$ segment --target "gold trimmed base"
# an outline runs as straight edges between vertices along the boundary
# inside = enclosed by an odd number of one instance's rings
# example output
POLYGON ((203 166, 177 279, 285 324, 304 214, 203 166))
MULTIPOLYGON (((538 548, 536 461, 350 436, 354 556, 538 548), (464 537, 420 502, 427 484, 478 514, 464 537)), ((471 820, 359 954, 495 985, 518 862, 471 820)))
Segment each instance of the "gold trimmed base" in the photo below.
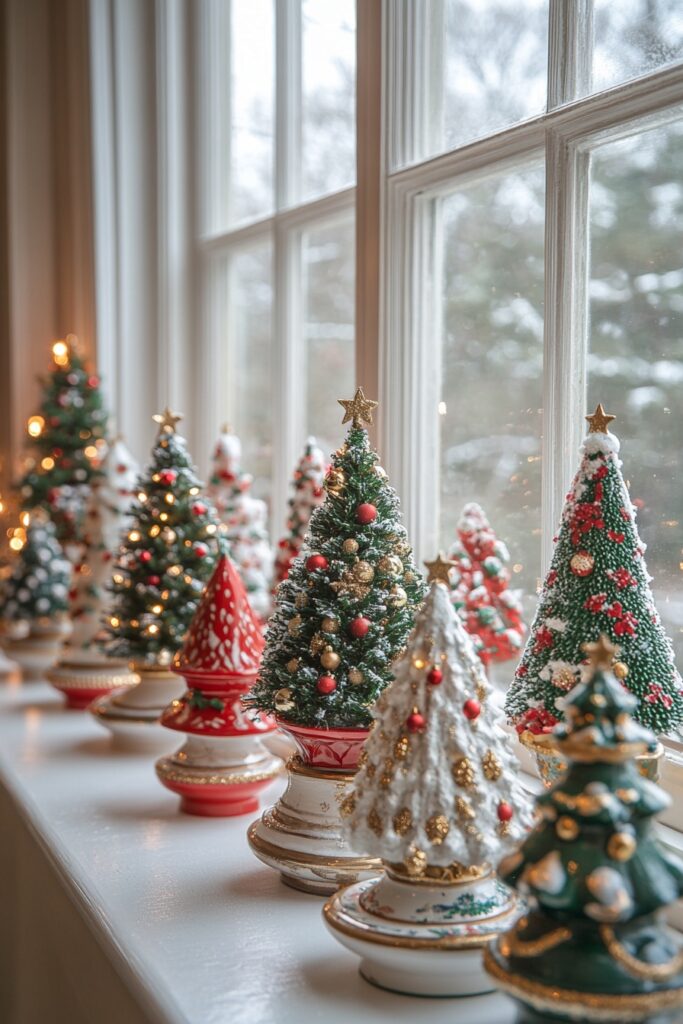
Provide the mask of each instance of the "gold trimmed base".
POLYGON ((663 1013, 683 1006, 683 988, 628 995, 615 995, 585 992, 548 986, 507 971, 497 960, 490 948, 484 952, 484 968, 502 989, 512 997, 541 1013, 549 1013, 579 1021, 624 1023, 646 1021, 657 1013, 663 1013))
POLYGON ((281 762, 275 757, 265 758, 252 769, 245 765, 238 770, 222 769, 213 770, 199 767, 192 769, 180 767, 170 756, 157 761, 155 767, 157 775, 162 781, 186 785, 211 786, 229 786, 266 781, 275 778, 281 769, 281 762))

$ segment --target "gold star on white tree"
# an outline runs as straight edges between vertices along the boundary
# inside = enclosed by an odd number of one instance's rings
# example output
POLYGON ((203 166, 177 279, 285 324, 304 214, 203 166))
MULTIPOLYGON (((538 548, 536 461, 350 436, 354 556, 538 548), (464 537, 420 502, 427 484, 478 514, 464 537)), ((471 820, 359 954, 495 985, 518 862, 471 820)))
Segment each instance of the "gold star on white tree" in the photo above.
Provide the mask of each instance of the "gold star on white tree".
POLYGON ((455 568, 457 562, 445 558, 442 552, 440 552, 434 561, 425 561, 424 564, 428 571, 428 583, 439 582, 448 584, 451 571, 455 568))
POLYGON ((358 387, 352 400, 338 400, 339 404, 343 406, 345 412, 342 425, 352 420, 354 428, 360 428, 365 425, 373 425, 373 411, 378 405, 377 401, 366 399, 362 388, 358 387))
POLYGON ((616 418, 614 415, 606 413, 601 403, 598 404, 594 413, 585 417, 589 425, 589 433, 593 433, 597 432, 609 434, 609 424, 616 418))
POLYGON ((159 435, 166 433, 171 434, 176 434, 176 424, 183 418, 182 414, 174 414, 167 405, 162 413, 152 415, 153 421, 159 425, 159 435))
POLYGON ((611 669, 614 661, 618 656, 620 650, 618 646, 612 643, 605 634, 601 634, 598 640, 594 642, 586 642, 582 644, 582 649, 588 657, 588 663, 594 670, 611 669))

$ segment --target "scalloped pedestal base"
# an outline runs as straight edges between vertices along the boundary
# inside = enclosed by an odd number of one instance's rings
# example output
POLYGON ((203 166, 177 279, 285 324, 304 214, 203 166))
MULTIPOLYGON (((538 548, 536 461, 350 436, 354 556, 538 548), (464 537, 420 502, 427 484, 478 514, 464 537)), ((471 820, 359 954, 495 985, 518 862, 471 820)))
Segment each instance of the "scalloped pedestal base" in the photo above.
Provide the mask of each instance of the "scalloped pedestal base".
POLYGON ((96 699, 116 690, 126 689, 136 685, 139 677, 127 668, 126 663, 101 661, 90 663, 64 660, 47 672, 47 680, 65 696, 67 707, 74 709, 85 709, 96 699))
POLYGON ((288 763, 288 785, 282 797, 248 828, 248 839, 253 852, 260 860, 279 871, 283 882, 297 889, 320 895, 331 895, 342 885, 378 875, 382 870, 379 859, 359 855, 349 847, 343 833, 339 804, 353 778, 353 773, 322 769, 304 764, 296 755, 288 763))
POLYGON ((48 671, 58 659, 65 633, 55 630, 55 633, 46 633, 17 638, 3 637, 2 644, 5 652, 11 660, 17 664, 25 681, 34 681, 44 679, 48 671))
POLYGON ((183 681, 175 674, 165 669, 141 667, 135 671, 140 680, 137 684, 122 692, 114 691, 94 701, 88 708, 96 720, 113 734, 117 746, 123 749, 155 752, 160 754, 167 750, 169 745, 168 732, 160 724, 159 719, 166 706, 173 700, 181 696, 184 688, 183 681))
POLYGON ((189 735, 185 744, 175 755, 157 760, 156 771, 162 784, 181 797, 180 811, 198 816, 221 817, 237 816, 257 811, 259 807, 259 794, 282 769, 282 761, 267 750, 258 736, 252 734, 241 737, 198 737, 189 735))
POLYGON ((399 993, 433 997, 460 997, 489 993, 495 986, 482 967, 482 951, 500 932, 511 925, 520 912, 517 897, 491 874, 474 882, 458 884, 427 883, 421 880, 408 882, 387 876, 358 883, 339 891, 325 905, 323 912, 326 925, 337 940, 361 958, 360 973, 370 983, 399 993))

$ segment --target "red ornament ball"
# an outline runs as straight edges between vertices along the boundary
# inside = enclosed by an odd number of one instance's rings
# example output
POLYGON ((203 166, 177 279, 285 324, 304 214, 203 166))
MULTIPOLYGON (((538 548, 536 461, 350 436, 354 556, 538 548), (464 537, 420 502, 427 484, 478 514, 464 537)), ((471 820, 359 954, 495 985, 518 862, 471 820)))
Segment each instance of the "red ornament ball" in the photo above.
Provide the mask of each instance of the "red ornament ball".
POLYGON ((202 543, 198 543, 194 545, 194 551, 197 557, 204 558, 208 553, 208 547, 202 543))
POLYGON ((356 507, 356 518, 357 522, 363 525, 369 524, 375 520, 377 516, 377 510, 375 506, 369 503, 362 503, 356 507))
POLYGON ((443 672, 436 666, 431 669, 427 675, 427 682, 431 685, 435 686, 440 685, 443 679, 443 672))
POLYGON ((319 677, 316 685, 318 692, 324 695, 328 695, 335 691, 338 686, 334 677, 329 675, 324 675, 319 677))
POLYGON ((99 378, 95 375, 90 375, 87 380, 87 386, 90 388, 96 388, 99 384, 99 378))
POLYGON ((371 621, 367 618, 362 616, 358 616, 349 623, 349 633, 355 638, 361 638, 366 636, 370 629, 371 625, 371 621))
POLYGON ((463 711, 466 718, 470 720, 474 720, 481 714, 481 704, 476 698, 470 698, 465 703, 463 707, 463 711))
POLYGON ((426 726, 426 720, 424 716, 417 711, 413 711, 408 717, 406 721, 406 726, 411 733, 418 733, 423 732, 426 726))
POLYGON ((158 586, 161 581, 160 577, 157 575, 152 575, 147 578, 146 583, 150 586, 158 586))
POLYGON ((309 572, 312 572, 318 570, 324 570, 328 568, 329 563, 326 557, 320 554, 314 554, 309 557, 306 562, 306 567, 309 572))
POLYGON ((497 811, 498 819, 502 822, 508 822, 513 818, 514 814, 512 806, 506 802, 501 802, 498 806, 497 811))
POLYGON ((150 562, 152 558, 152 553, 147 550, 143 550, 138 554, 139 561, 146 564, 150 562))
POLYGON ((200 502, 195 502, 192 506, 192 513, 195 515, 204 515, 208 511, 207 507, 204 503, 200 502))
POLYGON ((168 486, 174 483, 177 478, 177 471, 170 469, 160 471, 159 478, 164 485, 168 486))

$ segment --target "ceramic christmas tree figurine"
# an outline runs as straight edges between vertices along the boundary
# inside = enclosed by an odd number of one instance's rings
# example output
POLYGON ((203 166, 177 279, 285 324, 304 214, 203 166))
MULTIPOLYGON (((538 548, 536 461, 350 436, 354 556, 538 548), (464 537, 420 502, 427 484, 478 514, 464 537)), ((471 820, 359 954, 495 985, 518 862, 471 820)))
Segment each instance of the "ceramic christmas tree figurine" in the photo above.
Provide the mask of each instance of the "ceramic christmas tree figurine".
POLYGON ((91 708, 94 715, 122 741, 156 748, 167 740, 158 723, 159 716, 170 700, 179 695, 183 688, 170 668, 173 655, 180 649, 206 583, 212 574, 219 552, 219 525, 207 500, 201 496, 201 488, 183 438, 175 430, 180 417, 167 410, 153 418, 160 425, 149 468, 140 478, 138 493, 131 510, 131 528, 124 534, 112 577, 112 601, 104 649, 109 657, 127 659, 141 678, 140 683, 122 694, 115 693, 95 701, 91 708))
POLYGON ((314 438, 309 438, 303 454, 295 471, 292 484, 293 492, 289 502, 289 511, 287 523, 287 534, 278 542, 274 579, 274 590, 282 580, 286 579, 293 562, 300 552, 307 534, 311 513, 323 502, 325 493, 323 486, 326 465, 323 451, 317 446, 314 438))
POLYGON ((50 375, 43 382, 43 398, 39 413, 28 420, 28 435, 37 455, 21 482, 22 507, 29 510, 39 506, 46 510, 56 525, 58 539, 72 558, 80 557, 79 547, 82 537, 85 509, 90 486, 97 477, 99 456, 106 423, 98 376, 87 368, 78 350, 78 342, 73 334, 55 343, 51 346, 53 363, 50 375))
POLYGON ((253 478, 241 471, 241 441, 224 426, 216 445, 208 493, 215 505, 219 518, 225 525, 230 555, 242 578, 252 607, 263 623, 269 618, 271 607, 271 588, 273 569, 273 555, 268 537, 267 524, 268 513, 266 503, 250 494, 253 478))
POLYGON ((656 737, 632 718, 638 704, 610 670, 618 651, 604 636, 584 649, 588 662, 585 678, 565 699, 565 722, 556 728, 556 741, 570 768, 566 777, 538 799, 541 822, 519 850, 500 866, 501 877, 530 898, 530 912, 487 953, 486 966, 497 983, 517 1000, 552 1019, 624 1022, 648 1019, 683 1005, 683 937, 662 923, 661 911, 683 894, 683 862, 659 844, 651 819, 670 803, 662 790, 639 774, 633 757, 655 748, 656 737))
POLYGON ((70 629, 67 613, 71 568, 57 539, 54 525, 40 508, 31 513, 22 513, 22 534, 23 544, 17 555, 12 574, 4 583, 0 612, 6 631, 2 641, 7 653, 20 667, 25 678, 40 678, 56 661, 60 646, 70 629))
POLYGON ((83 559, 75 566, 73 586, 70 595, 71 636, 58 664, 48 675, 50 682, 66 696, 67 705, 74 708, 85 708, 95 699, 115 689, 133 686, 138 677, 129 669, 125 658, 109 658, 98 647, 103 638, 103 625, 111 599, 110 592, 113 564, 137 489, 138 465, 120 438, 110 446, 102 462, 101 474, 93 485, 86 509, 83 554, 83 559))
POLYGON ((222 555, 190 626, 185 643, 174 663, 174 670, 185 678, 188 688, 182 698, 172 701, 162 715, 161 724, 186 736, 185 742, 174 756, 161 758, 156 765, 157 774, 164 785, 181 796, 181 809, 188 813, 206 816, 233 816, 258 810, 258 794, 279 772, 282 762, 268 751, 260 739, 276 727, 272 721, 245 711, 240 700, 256 678, 264 644, 261 627, 250 606, 241 578, 227 556, 222 555))
POLYGON ((356 856, 343 839, 337 797, 353 777, 362 743, 366 738, 374 702, 391 678, 391 660, 401 650, 424 592, 400 518, 400 503, 373 451, 364 424, 371 423, 375 403, 366 400, 360 388, 353 400, 343 401, 346 422, 352 421, 345 443, 334 455, 325 480, 326 500, 311 516, 307 545, 278 589, 275 613, 269 624, 261 673, 248 699, 250 706, 276 715, 280 727, 296 741, 300 756, 289 760, 289 789, 248 833, 253 850, 262 860, 278 868, 286 882, 318 893, 330 893, 343 883, 376 871, 377 861, 356 856))
POLYGON ((550 570, 547 574, 532 629, 506 700, 506 710, 525 743, 541 751, 552 744, 551 731, 562 715, 562 700, 579 680, 584 657, 582 645, 604 633, 622 649, 613 671, 637 700, 634 718, 658 734, 670 732, 683 722, 683 686, 675 665, 671 643, 664 631, 654 603, 644 556, 645 546, 638 537, 634 510, 622 476, 618 438, 608 431, 612 417, 600 407, 588 418, 589 433, 584 442, 581 463, 567 498, 550 570))
POLYGON ((512 923, 519 912, 517 898, 495 875, 494 866, 525 836, 532 821, 530 799, 518 779, 519 767, 489 699, 490 689, 470 638, 452 607, 448 575, 454 564, 440 556, 429 564, 431 586, 404 653, 394 665, 394 679, 374 708, 375 725, 365 745, 355 784, 342 806, 352 846, 382 859, 386 874, 381 878, 357 883, 336 894, 325 907, 325 921, 340 942, 362 956, 361 972, 367 980, 396 991, 432 996, 476 994, 493 988, 481 967, 481 948, 512 923))
POLYGON ((451 578, 453 602, 467 630, 473 638, 475 649, 486 668, 492 663, 518 658, 526 631, 523 621, 520 591, 509 589, 510 575, 507 564, 511 558, 505 544, 497 538, 482 509, 476 502, 465 505, 457 527, 458 539, 448 555, 457 563, 451 578))

